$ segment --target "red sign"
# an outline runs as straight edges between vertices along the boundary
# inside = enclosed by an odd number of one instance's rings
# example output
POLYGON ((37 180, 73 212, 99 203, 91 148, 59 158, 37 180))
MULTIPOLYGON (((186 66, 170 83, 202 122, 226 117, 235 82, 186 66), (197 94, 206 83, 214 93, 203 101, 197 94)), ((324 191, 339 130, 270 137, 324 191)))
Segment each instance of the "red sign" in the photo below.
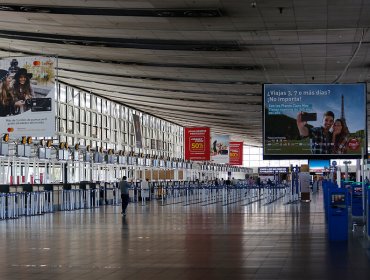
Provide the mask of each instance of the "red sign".
POLYGON ((353 138, 351 139, 350 139, 348 143, 348 147, 352 150, 355 150, 359 148, 360 147, 360 143, 357 139, 353 138))
POLYGON ((185 132, 184 136, 185 148, 184 146, 185 154, 185 160, 202 161, 210 161, 210 127, 185 127, 185 132))
POLYGON ((243 165, 243 142, 230 142, 229 145, 229 164, 232 165, 243 165))

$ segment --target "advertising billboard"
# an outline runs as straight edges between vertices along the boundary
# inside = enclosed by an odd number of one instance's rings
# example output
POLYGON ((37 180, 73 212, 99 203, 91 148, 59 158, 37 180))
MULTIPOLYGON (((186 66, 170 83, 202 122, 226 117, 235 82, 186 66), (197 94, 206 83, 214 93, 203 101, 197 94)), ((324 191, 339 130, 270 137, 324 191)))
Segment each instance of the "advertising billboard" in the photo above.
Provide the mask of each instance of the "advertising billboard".
POLYGON ((360 158, 363 150, 366 155, 367 151, 366 99, 366 84, 359 83, 357 84, 265 84, 263 92, 263 112, 264 116, 263 125, 263 151, 264 159, 303 159, 360 158))
POLYGON ((229 145, 229 164, 232 165, 243 165, 243 142, 230 142, 229 145))
POLYGON ((321 173, 328 171, 330 167, 330 160, 320 160, 310 159, 308 162, 310 172, 321 173))
POLYGON ((184 140, 185 145, 184 148, 185 156, 185 160, 202 161, 210 161, 210 127, 185 127, 184 140))
POLYGON ((30 57, 16 57, 2 58, 0 61, 0 85, 1 89, 0 100, 0 125, 3 129, 3 133, 10 132, 12 136, 51 137, 55 135, 55 76, 56 58, 52 57, 47 57, 34 56, 30 57))
POLYGON ((229 145, 230 139, 229 135, 212 135, 211 140, 210 146, 211 150, 210 149, 211 157, 211 162, 218 163, 222 164, 229 163, 229 145))
POLYGON ((134 129, 135 133, 136 145, 137 148, 142 148, 142 136, 141 131, 140 116, 136 114, 133 114, 134 129))

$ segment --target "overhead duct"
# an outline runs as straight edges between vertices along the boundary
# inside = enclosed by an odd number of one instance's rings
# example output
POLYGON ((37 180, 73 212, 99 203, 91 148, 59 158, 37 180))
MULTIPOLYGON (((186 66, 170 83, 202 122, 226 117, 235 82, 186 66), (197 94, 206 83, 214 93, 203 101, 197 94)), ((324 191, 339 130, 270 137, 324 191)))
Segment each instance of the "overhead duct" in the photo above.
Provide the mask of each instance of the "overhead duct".
POLYGON ((73 45, 97 47, 126 48, 144 49, 165 50, 194 51, 241 51, 242 49, 237 41, 206 41, 184 40, 165 40, 143 39, 96 37, 65 35, 42 33, 37 33, 13 31, 0 30, 0 35, 2 38, 22 40, 48 43, 73 45))
POLYGON ((222 15, 221 10, 217 8, 189 9, 190 8, 168 9, 122 9, 116 8, 94 7, 81 7, 59 6, 24 5, 2 4, 0 7, 0 11, 15 12, 38 13, 60 14, 81 15, 96 15, 119 16, 151 17, 221 17, 222 15))

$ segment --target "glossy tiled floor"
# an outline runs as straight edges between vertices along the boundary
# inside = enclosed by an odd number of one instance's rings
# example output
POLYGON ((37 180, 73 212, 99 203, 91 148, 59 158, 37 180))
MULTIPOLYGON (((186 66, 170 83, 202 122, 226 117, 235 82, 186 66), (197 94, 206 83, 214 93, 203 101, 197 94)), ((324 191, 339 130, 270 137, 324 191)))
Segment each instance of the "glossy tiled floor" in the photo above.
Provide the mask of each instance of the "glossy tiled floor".
POLYGON ((130 203, 127 218, 121 218, 119 206, 108 206, 98 209, 64 212, 4 221, 0 221, 0 280, 15 279, 45 280, 68 279, 89 280, 102 279, 106 280, 121 279, 189 280, 206 279, 370 279, 368 243, 358 237, 354 238, 352 233, 349 241, 330 244, 327 240, 321 196, 317 194, 310 203, 284 204, 283 199, 266 206, 261 201, 250 204, 243 201, 226 206, 216 203, 206 206, 196 203, 186 206, 182 203, 160 206, 155 200, 144 206, 130 203))

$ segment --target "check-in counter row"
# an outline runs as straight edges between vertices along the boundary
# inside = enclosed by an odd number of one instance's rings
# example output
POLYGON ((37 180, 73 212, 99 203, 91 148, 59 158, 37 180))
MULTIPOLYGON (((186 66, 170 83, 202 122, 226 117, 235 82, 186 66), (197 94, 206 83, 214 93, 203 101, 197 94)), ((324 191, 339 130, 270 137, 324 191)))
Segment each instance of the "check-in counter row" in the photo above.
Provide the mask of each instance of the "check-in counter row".
POLYGON ((0 187, 0 193, 21 192, 44 191, 50 191, 67 190, 80 189, 84 190, 89 189, 98 189, 105 186, 110 187, 112 187, 110 183, 93 182, 95 183, 89 182, 80 182, 82 183, 52 184, 23 184, 17 185, 1 184, 0 187))
POLYGON ((102 189, 99 183, 90 183, 86 182, 81 184, 36 184, 32 185, 28 184, 20 185, 0 185, 0 193, 4 199, 3 208, 3 216, 0 212, 0 217, 14 218, 23 215, 29 215, 26 213, 35 213, 28 211, 30 207, 29 202, 32 200, 35 209, 42 209, 36 213, 39 214, 62 210, 73 210, 98 207, 101 203, 100 193, 102 189), (13 215, 9 215, 10 204, 16 210, 12 210, 13 215), (44 207, 45 203, 47 203, 49 207, 44 207), (47 208, 47 212, 43 210, 47 208), (9 203, 11 199, 13 202, 9 203))

